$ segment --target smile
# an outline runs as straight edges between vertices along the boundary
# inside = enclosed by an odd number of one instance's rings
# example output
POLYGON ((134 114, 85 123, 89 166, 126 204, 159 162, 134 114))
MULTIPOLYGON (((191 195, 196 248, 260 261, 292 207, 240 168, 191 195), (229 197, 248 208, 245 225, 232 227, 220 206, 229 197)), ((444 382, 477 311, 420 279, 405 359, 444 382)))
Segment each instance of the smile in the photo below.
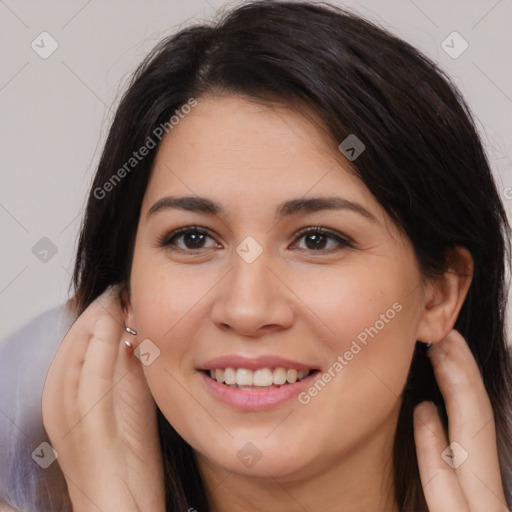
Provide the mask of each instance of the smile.
POLYGON ((307 370, 287 369, 283 367, 271 368, 261 368, 254 371, 246 368, 236 368, 229 367, 225 368, 218 368, 209 370, 209 377, 219 383, 233 388, 245 390, 259 390, 274 389, 289 384, 293 384, 300 381, 309 376, 312 370, 307 370))
POLYGON ((244 411, 263 411, 275 408, 292 400, 307 388, 320 373, 318 369, 306 369, 286 368, 282 366, 266 366, 258 368, 253 364, 253 369, 218 364, 207 369, 201 369, 198 373, 209 395, 219 402, 233 409, 244 411))

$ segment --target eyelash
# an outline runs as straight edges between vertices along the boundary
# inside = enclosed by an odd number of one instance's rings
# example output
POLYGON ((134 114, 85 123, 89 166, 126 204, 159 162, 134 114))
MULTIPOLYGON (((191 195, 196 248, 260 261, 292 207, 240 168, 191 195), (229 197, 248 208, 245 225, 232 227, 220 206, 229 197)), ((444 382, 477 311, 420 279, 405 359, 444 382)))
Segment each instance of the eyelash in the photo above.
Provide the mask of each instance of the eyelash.
MULTIPOLYGON (((300 249, 312 252, 325 252, 329 253, 346 248, 355 248, 354 243, 347 238, 349 237, 344 237, 322 226, 316 226, 301 229, 295 236, 294 243, 306 235, 323 235, 335 240, 341 247, 330 249, 322 249, 318 250, 312 249, 300 249)), ((182 249, 175 246, 173 248, 173 243, 176 238, 188 234, 199 234, 206 235, 213 238, 205 229, 198 226, 187 226, 176 230, 161 237, 158 241, 158 245, 174 251, 183 252, 193 252, 198 253, 207 249, 202 248, 196 249, 182 249)))

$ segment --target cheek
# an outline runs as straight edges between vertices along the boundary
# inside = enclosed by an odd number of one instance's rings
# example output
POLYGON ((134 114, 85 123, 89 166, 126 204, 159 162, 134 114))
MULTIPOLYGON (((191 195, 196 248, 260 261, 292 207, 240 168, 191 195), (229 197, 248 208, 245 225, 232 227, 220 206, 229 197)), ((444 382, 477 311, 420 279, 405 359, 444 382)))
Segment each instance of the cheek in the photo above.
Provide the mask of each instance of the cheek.
POLYGON ((200 337, 197 332, 208 317, 208 305, 205 299, 219 278, 216 272, 209 269, 200 270, 199 266, 173 265, 161 258, 145 258, 142 253, 134 258, 130 283, 131 299, 139 340, 150 339, 160 350, 160 357, 149 366, 144 367, 145 375, 155 400, 171 421, 174 411, 189 410, 192 402, 182 387, 184 380, 194 374, 195 352, 191 349, 200 337), (163 406, 172 404, 172 408, 163 406))
POLYGON ((132 295, 132 302, 136 324, 141 335, 163 341, 182 329, 182 322, 186 322, 187 318, 196 316, 196 308, 212 286, 215 281, 215 277, 212 272, 205 271, 201 272, 192 265, 188 268, 184 265, 172 265, 159 259, 146 259, 147 263, 143 263, 144 256, 134 259, 130 284, 132 295))
MULTIPOLYGON (((297 417, 310 418, 310 430, 316 434, 320 433, 316 450, 341 453, 371 437, 378 431, 391 437, 401 404, 401 397, 408 375, 414 348, 414 337, 411 325, 415 322, 414 308, 408 303, 389 302, 389 297, 383 297, 382 303, 375 301, 370 307, 360 308, 353 303, 332 322, 337 336, 332 338, 330 346, 330 361, 319 378, 298 397, 301 405, 297 417), (321 428, 313 418, 323 418, 321 428), (380 314, 386 315, 382 321, 380 314)), ((307 439, 313 449, 311 437, 307 439)), ((304 429, 308 428, 304 421, 304 429)))
POLYGON ((203 442, 215 443, 215 437, 209 438, 213 429, 199 429, 200 433, 192 434, 196 429, 195 425, 203 425, 205 421, 204 412, 191 397, 188 379, 193 373, 193 365, 191 345, 198 335, 193 333, 199 328, 200 316, 206 314, 201 308, 201 300, 212 286, 205 276, 201 279, 193 275, 194 269, 184 269, 180 271, 164 263, 156 261, 151 264, 141 264, 143 259, 134 259, 130 284, 132 297, 132 303, 139 340, 149 338, 160 348, 160 356, 150 365, 143 368, 146 379, 154 399, 166 418, 180 434, 194 447, 198 438, 203 442))
POLYGON ((328 335, 322 338, 323 349, 327 348, 328 362, 321 379, 308 389, 302 397, 302 403, 319 413, 323 410, 332 410, 331 421, 333 425, 346 423, 347 412, 350 412, 352 428, 363 431, 375 425, 396 410, 409 370, 415 343, 415 331, 418 320, 417 293, 411 293, 419 277, 413 266, 403 265, 399 272, 394 268, 351 268, 351 272, 330 272, 328 280, 305 281, 301 293, 308 298, 308 304, 315 311, 324 327, 316 332, 328 331, 328 335), (314 287, 308 284, 315 281, 314 287))
POLYGON ((293 284, 293 291, 304 305, 301 311, 311 319, 310 325, 317 326, 316 334, 323 331, 325 335, 321 340, 333 354, 339 355, 350 349, 355 340, 364 348, 378 349, 387 344, 387 349, 391 349, 390 345, 400 345, 401 341, 409 343, 415 326, 417 311, 411 303, 417 297, 412 291, 419 277, 411 265, 405 266, 398 272, 395 265, 383 264, 354 265, 338 268, 314 269, 309 276, 305 273, 294 278, 290 273, 289 279, 293 284), (371 344, 373 339, 382 341, 371 344))

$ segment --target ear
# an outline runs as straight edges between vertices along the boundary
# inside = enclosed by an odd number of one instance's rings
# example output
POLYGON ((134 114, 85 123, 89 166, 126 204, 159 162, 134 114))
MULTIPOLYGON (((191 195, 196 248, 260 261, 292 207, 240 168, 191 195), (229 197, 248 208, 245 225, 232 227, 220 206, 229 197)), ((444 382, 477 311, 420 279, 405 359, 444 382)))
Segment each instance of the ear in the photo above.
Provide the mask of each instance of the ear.
POLYGON ((129 286, 125 285, 120 292, 120 296, 123 314, 124 323, 125 327, 128 327, 136 331, 138 330, 135 322, 135 318, 131 302, 129 286))
POLYGON ((416 339, 426 342, 436 343, 442 341, 453 328, 465 299, 472 280, 474 265, 472 256, 467 249, 457 246, 448 253, 448 268, 442 275, 432 278, 428 278, 425 287, 425 295, 424 310, 418 326, 416 339))

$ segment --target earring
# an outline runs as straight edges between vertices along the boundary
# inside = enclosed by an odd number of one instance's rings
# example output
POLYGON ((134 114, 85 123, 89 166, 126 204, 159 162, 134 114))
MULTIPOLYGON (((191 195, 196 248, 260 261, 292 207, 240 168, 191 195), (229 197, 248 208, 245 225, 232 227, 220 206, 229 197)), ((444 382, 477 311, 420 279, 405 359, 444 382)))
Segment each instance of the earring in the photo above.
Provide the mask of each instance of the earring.
POLYGON ((132 335, 137 335, 137 331, 134 330, 128 327, 125 327, 125 330, 132 335))
POLYGON ((427 351, 431 346, 432 348, 432 343, 429 339, 429 341, 425 343, 427 351))

